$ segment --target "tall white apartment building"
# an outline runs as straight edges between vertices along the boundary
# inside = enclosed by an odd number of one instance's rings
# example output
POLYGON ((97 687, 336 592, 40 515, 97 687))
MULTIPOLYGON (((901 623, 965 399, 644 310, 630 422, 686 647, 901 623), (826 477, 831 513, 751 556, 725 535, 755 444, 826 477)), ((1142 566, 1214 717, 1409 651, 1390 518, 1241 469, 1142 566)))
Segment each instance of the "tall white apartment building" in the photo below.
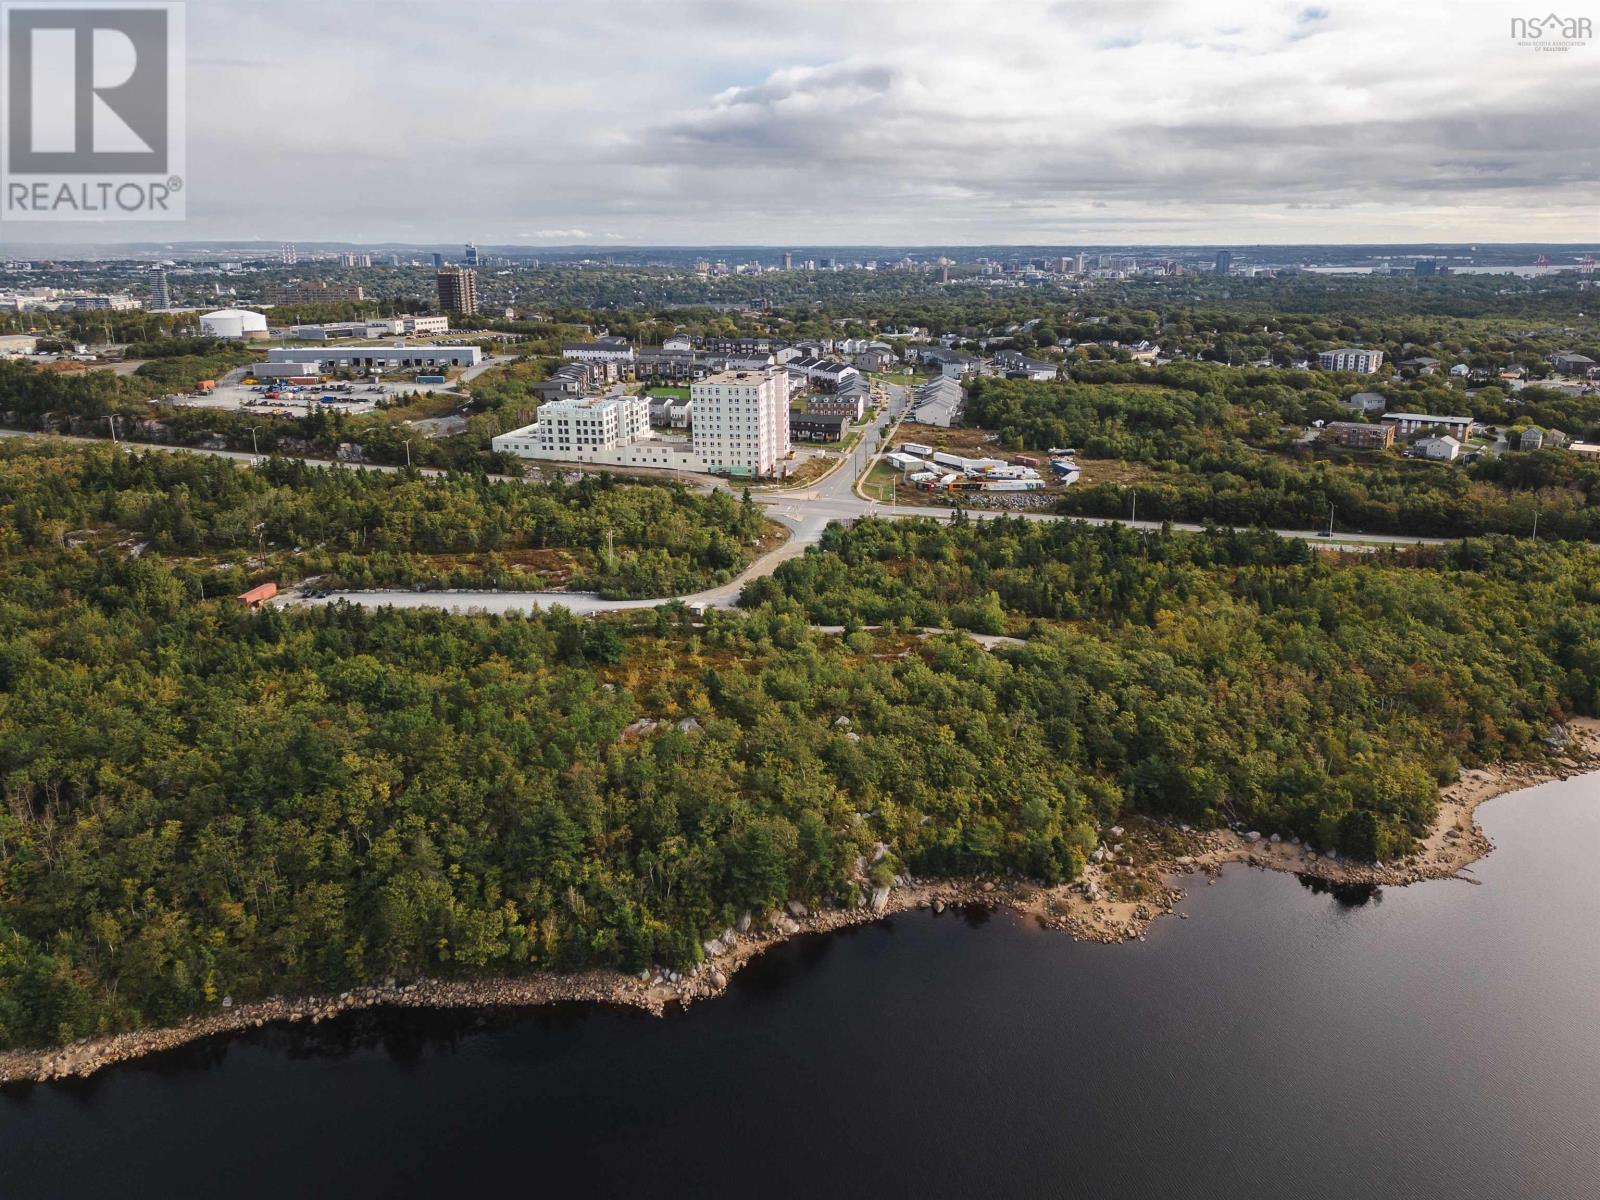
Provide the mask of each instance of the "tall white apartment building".
POLYGON ((787 369, 781 366, 755 370, 728 370, 691 384, 693 410, 692 441, 694 453, 708 471, 746 477, 773 477, 790 451, 789 424, 789 378, 787 369))
POLYGON ((1380 350, 1357 348, 1340 348, 1319 352, 1317 356, 1319 368, 1326 370, 1345 371, 1367 374, 1376 373, 1383 363, 1384 352, 1380 350))
POLYGON ((643 396, 568 397, 539 405, 536 423, 529 432, 538 449, 556 457, 582 460, 583 455, 614 450, 649 435, 649 401, 643 396))

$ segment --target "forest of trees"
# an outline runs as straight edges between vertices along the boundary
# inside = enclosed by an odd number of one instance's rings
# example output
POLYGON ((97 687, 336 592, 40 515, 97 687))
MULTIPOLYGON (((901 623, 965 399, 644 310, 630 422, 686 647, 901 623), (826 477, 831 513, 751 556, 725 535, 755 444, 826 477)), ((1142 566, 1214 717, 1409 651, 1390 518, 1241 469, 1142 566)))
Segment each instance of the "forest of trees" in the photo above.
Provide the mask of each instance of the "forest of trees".
POLYGON ((692 962, 700 942, 738 916, 795 897, 817 902, 871 883, 856 864, 882 838, 894 852, 874 869, 959 873, 1013 869, 1051 880, 1071 876, 1095 842, 1091 813, 1118 811, 1116 788, 1075 770, 1001 662, 958 640, 905 657, 876 655, 869 643, 813 635, 800 620, 770 613, 687 634, 670 612, 645 613, 637 630, 567 617, 497 618, 341 607, 252 614, 227 604, 198 604, 164 563, 71 549, 13 561, 0 584, 0 1026, 0 1046, 61 1041, 103 1030, 175 1019, 221 998, 340 988, 378 977, 692 962), (644 715, 697 724, 634 736, 628 728, 644 715))
MULTIPOLYGON (((745 588, 741 611, 695 619, 679 604, 580 621, 564 610, 509 617, 329 606, 248 611, 225 598, 264 578, 364 585, 524 587, 558 569, 567 586, 642 597, 687 593, 735 576, 770 529, 750 499, 598 477, 572 485, 496 482, 485 475, 484 430, 524 412, 536 359, 485 375, 469 436, 416 442, 419 461, 465 469, 446 478, 322 468, 274 455, 258 466, 122 448, 0 442, 0 1046, 40 1045, 183 1018, 221 1001, 340 989, 381 979, 691 963, 732 919, 792 900, 847 903, 905 870, 932 877, 1012 872, 1052 883, 1075 876, 1106 826, 1132 811, 1279 833, 1365 860, 1402 858, 1434 817, 1439 787, 1467 765, 1540 756, 1551 725, 1600 708, 1600 471, 1555 451, 1515 454, 1460 470, 1296 448, 1293 429, 1340 412, 1350 379, 1190 362, 1157 369, 1113 360, 1115 349, 1073 362, 1071 383, 980 381, 967 412, 1011 449, 1074 445, 1087 458, 1131 463, 1141 517, 1319 526, 1333 504, 1341 527, 1472 536, 1444 547, 1340 556, 1264 532, 1154 533, 1065 522, 862 520, 745 588), (960 630, 1022 639, 985 650, 960 630)), ((883 318, 971 332, 1038 319, 1022 340, 1155 338, 1232 362, 1336 340, 1452 346, 1486 363, 1550 340, 1504 334, 1463 313, 1578 323, 1582 297, 1558 285, 1204 280, 1071 290, 991 293, 888 271, 697 285, 648 271, 594 277, 574 267, 548 275, 549 312, 519 328, 543 348, 582 324, 655 337, 678 322, 702 332, 764 326, 801 336, 883 318), (783 285, 761 318, 687 304, 783 285)), ((144 373, 55 375, 0 361, 0 411, 22 428, 119 418, 126 434, 248 447, 254 422, 264 450, 329 453, 354 436, 378 460, 401 461, 398 414, 270 419, 151 405, 161 393, 228 364, 224 347, 180 340, 143 347, 144 373)), ((1600 426, 1595 398, 1487 387, 1472 397, 1427 377, 1378 385, 1408 405, 1589 433, 1600 426)), ((1067 492, 1068 512, 1123 515, 1130 485, 1101 482, 1067 492)))
POLYGON ((1001 652, 1014 668, 1039 672, 1037 695, 1067 720, 1074 760, 1111 776, 1133 804, 1205 823, 1232 818, 1379 860, 1404 851, 1434 812, 1432 780, 1451 781, 1460 765, 1526 755, 1567 714, 1594 714, 1600 704, 1600 549, 1499 539, 1362 557, 1331 554, 1267 533, 1141 533, 1122 527, 1001 519, 956 523, 866 521, 829 531, 821 548, 747 587, 744 602, 850 628, 883 623, 1029 635, 1026 650, 1001 652))
POLYGON ((222 458, 16 441, 0 444, 0 551, 13 539, 22 548, 62 545, 73 537, 100 545, 138 543, 154 554, 177 558, 201 595, 235 592, 266 576, 284 583, 315 576, 328 586, 540 587, 540 576, 518 572, 518 561, 528 558, 558 563, 567 586, 617 597, 654 597, 692 592, 730 579, 748 563, 768 524, 755 505, 722 492, 701 496, 669 483, 623 485, 609 476, 585 477, 575 485, 495 482, 480 476, 423 477, 415 472, 382 472, 312 466, 300 460, 270 458, 255 470, 222 458))
MULTIPOLYGON (((1060 501, 1062 513, 1109 517, 1130 515, 1130 489, 1137 487, 1139 515, 1154 519, 1311 529, 1326 524, 1332 506, 1341 529, 1434 536, 1531 533, 1536 510, 1542 536, 1600 541, 1600 465, 1554 449, 1487 459, 1454 470, 1389 454, 1357 455, 1292 443, 1312 419, 1350 419, 1336 404, 1341 392, 1325 373, 1236 369, 1191 363, 1162 367, 1098 364, 1074 370, 1074 380, 1053 383, 995 379, 975 380, 965 413, 971 424, 996 431, 1010 448, 1074 447, 1082 457, 1140 464, 1151 468, 1134 483, 1084 483, 1069 490, 1060 501)), ((1583 432, 1600 426, 1600 397, 1576 397, 1528 387, 1518 408, 1519 420, 1583 432)), ((1409 398, 1418 410, 1494 419, 1505 394, 1489 388, 1487 399, 1454 392, 1437 400, 1409 398)))
MULTIPOLYGON (((74 471, 50 453, 7 452, 0 557, 0 1046, 41 1044, 177 1018, 232 997, 340 989, 375 979, 693 962, 703 940, 747 910, 852 899, 900 870, 941 876, 1011 871, 1054 882, 1078 873, 1102 828, 1130 809, 1277 831, 1363 858, 1398 858, 1434 816, 1438 785, 1467 763, 1537 754, 1550 724, 1596 709, 1600 664, 1600 551, 1580 544, 1472 541, 1444 550, 1343 559, 1265 534, 1186 535, 1027 522, 860 522, 747 589, 746 611, 696 622, 677 604, 606 619, 473 616, 343 607, 254 611, 201 597, 189 555, 254 532, 246 517, 273 521, 273 538, 345 537, 368 518, 368 537, 450 538, 491 527, 485 497, 510 510, 504 530, 573 530, 535 488, 528 499, 394 476, 373 494, 359 480, 274 462, 261 471, 92 451, 74 471), (919 639, 916 624, 1025 634, 1026 644, 987 651, 959 634, 919 639), (137 530, 143 552, 92 531, 137 530)), ((581 515, 607 502, 599 487, 565 507, 581 515)))

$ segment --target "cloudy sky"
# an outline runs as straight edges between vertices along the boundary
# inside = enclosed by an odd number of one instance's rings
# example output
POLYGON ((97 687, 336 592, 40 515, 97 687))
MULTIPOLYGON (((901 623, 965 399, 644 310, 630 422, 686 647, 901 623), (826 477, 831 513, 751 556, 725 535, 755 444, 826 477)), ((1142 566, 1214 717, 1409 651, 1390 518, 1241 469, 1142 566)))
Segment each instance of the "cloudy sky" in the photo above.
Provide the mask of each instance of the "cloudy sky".
MULTIPOLYGON (((1565 53, 1536 52, 1511 37, 1511 18, 1530 6, 1517 0, 1321 0, 1317 5, 1203 0, 673 0, 208 1, 189 3, 188 221, 182 226, 10 225, 0 228, 0 243, 137 237, 561 244, 815 244, 1593 240, 1600 236, 1600 39, 1565 53)), ((1566 5, 1600 25, 1600 3, 1566 5)))

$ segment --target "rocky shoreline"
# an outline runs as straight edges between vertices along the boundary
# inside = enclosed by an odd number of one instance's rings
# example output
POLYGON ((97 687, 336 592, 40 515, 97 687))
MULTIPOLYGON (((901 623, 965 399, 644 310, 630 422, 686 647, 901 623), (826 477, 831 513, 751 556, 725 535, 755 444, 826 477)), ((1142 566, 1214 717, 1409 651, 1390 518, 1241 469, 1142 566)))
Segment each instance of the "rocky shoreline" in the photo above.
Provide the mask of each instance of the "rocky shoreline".
POLYGON ((1355 863, 1251 831, 1199 830, 1139 818, 1103 832, 1103 845, 1078 881, 1050 888, 1012 877, 931 882, 905 878, 894 889, 878 888, 856 906, 811 911, 797 902, 758 918, 747 915, 705 945, 706 960, 685 974, 659 969, 631 975, 612 970, 466 981, 392 981, 328 996, 270 999, 237 1005, 225 997, 219 1009, 169 1027, 104 1036, 49 1049, 0 1052, 0 1084, 87 1077, 105 1067, 215 1036, 243 1032, 277 1022, 320 1021, 375 1007, 446 1008, 531 1007, 564 1003, 590 1003, 638 1009, 656 1016, 722 994, 732 975, 752 959, 795 936, 852 927, 912 909, 943 910, 969 904, 1011 908, 1080 940, 1111 943, 1143 938, 1151 922, 1173 912, 1185 893, 1176 881, 1201 873, 1212 883, 1228 862, 1317 877, 1333 884, 1397 885, 1456 876, 1493 848, 1472 817, 1478 805, 1500 794, 1594 770, 1600 763, 1600 721, 1572 721, 1562 755, 1546 764, 1513 764, 1470 771, 1441 794, 1439 822, 1415 854, 1400 863, 1355 863))
POLYGON ((635 1009, 657 1016, 722 994, 732 974, 758 955, 802 933, 823 933, 871 922, 913 908, 943 909, 968 904, 1017 904, 1020 898, 1017 881, 976 880, 930 883, 907 879, 903 887, 877 889, 857 907, 811 911, 797 901, 756 921, 748 915, 706 945, 707 960, 684 974, 660 968, 632 975, 611 969, 576 974, 540 973, 527 976, 463 981, 423 979, 358 988, 334 995, 293 998, 274 997, 237 1006, 225 996, 219 1009, 170 1026, 87 1039, 60 1047, 0 1052, 0 1084, 82 1078, 121 1062, 172 1049, 206 1038, 258 1029, 270 1023, 305 1021, 316 1023, 369 1008, 523 1008, 565 1003, 588 1003, 635 1009))

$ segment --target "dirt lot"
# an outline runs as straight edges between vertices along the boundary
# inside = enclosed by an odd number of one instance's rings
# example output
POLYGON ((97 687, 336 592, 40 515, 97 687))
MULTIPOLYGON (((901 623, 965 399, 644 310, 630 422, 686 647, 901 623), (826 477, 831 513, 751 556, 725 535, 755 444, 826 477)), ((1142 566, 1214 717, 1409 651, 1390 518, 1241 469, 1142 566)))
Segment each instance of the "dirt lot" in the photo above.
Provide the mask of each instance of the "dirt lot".
POLYGON ((907 420, 900 425, 895 441, 896 448, 902 442, 913 442, 931 446, 936 450, 971 457, 983 457, 1010 458, 1010 454, 998 448, 997 435, 988 431, 974 428, 958 428, 948 429, 920 424, 907 420))

